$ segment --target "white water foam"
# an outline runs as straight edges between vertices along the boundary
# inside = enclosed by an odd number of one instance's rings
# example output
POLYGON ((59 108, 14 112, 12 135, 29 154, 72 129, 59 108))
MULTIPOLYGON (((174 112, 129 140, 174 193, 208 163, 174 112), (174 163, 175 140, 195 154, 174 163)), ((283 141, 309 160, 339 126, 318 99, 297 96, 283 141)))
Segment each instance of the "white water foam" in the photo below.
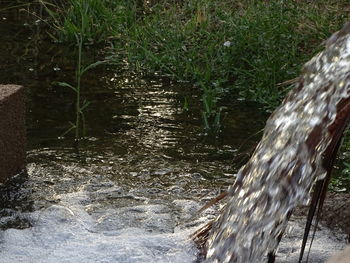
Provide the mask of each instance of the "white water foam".
MULTIPOLYGON (((191 200, 174 200, 168 206, 163 204, 147 204, 152 202, 145 199, 145 204, 117 207, 103 205, 103 202, 113 197, 118 188, 109 183, 109 186, 95 191, 83 191, 56 196, 60 201, 56 204, 35 212, 20 214, 29 220, 33 226, 25 229, 8 229, 0 232, 0 263, 17 263, 21 262, 30 263, 139 263, 158 262, 185 263, 196 262, 198 252, 188 237, 198 228, 198 224, 205 224, 209 219, 214 217, 214 209, 209 209, 207 215, 193 222, 192 217, 201 206, 198 202, 191 200), (177 221, 186 222, 186 227, 180 228, 176 226, 177 221), (175 213, 178 220, 173 219, 175 213)), ((326 228, 322 228, 317 231, 315 241, 312 247, 309 263, 323 263, 334 252, 344 247, 346 235, 335 233, 326 228)), ((278 263, 294 263, 298 260, 304 223, 301 219, 293 219, 290 223, 290 230, 283 238, 278 251, 276 261, 278 263)))
MULTIPOLYGON (((9 229, 0 233, 0 263, 7 263, 74 263, 78 262, 91 263, 96 262, 105 263, 170 262, 178 263, 195 262, 197 257, 197 250, 187 238, 194 229, 174 229, 170 214, 166 212, 170 210, 162 205, 140 205, 132 207, 125 207, 118 209, 108 209, 98 216, 92 216, 85 211, 90 205, 89 192, 78 192, 59 196, 61 200, 59 204, 53 205, 43 210, 25 214, 34 226, 26 229, 9 229)), ((336 235, 325 227, 317 232, 311 252, 310 263, 323 263, 334 251, 342 249, 345 244, 345 235, 336 235)), ((287 263, 293 263, 297 262, 303 227, 301 220, 293 220, 288 233, 282 240, 276 262, 287 263)), ((183 216, 189 216, 188 210, 198 210, 198 203, 187 200, 177 200, 172 203, 185 212, 183 216)), ((113 186, 110 191, 114 191, 113 186)))
POLYGON ((187 239, 193 229, 169 231, 168 229, 155 229, 155 231, 141 227, 132 227, 134 221, 143 219, 150 220, 161 220, 160 225, 165 223, 169 215, 162 213, 159 205, 148 205, 133 207, 128 210, 125 208, 115 212, 125 211, 123 219, 113 218, 110 212, 95 218, 86 212, 83 204, 89 199, 85 192, 77 192, 77 193, 60 196, 62 201, 43 210, 27 214, 33 226, 29 228, 20 230, 16 229, 9 229, 0 233, 0 263, 16 263, 20 262, 33 263, 55 263, 59 262, 70 263, 82 262, 86 263, 105 262, 133 263, 140 262, 192 262, 196 260, 197 251, 192 243, 187 239), (139 214, 138 218, 133 215, 139 214))

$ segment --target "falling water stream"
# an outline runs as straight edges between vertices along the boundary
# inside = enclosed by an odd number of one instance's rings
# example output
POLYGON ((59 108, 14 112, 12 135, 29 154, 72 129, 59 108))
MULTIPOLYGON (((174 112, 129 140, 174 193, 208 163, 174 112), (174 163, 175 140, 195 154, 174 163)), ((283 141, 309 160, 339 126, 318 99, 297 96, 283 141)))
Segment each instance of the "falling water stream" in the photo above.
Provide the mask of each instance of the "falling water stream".
MULTIPOLYGON (((199 93, 188 83, 174 83, 165 77, 159 75, 149 78, 129 71, 126 63, 121 61, 119 68, 105 66, 88 73, 82 83, 83 96, 92 102, 86 112, 87 138, 81 142, 79 153, 72 147, 73 135, 62 137, 74 117, 74 95, 69 90, 53 85, 55 81, 72 81, 75 63, 71 49, 51 42, 44 37, 42 24, 23 12, 15 9, 0 13, 0 83, 22 84, 27 88, 28 175, 18 175, 4 186, 0 186, 0 263, 31 262, 35 263, 116 262, 124 263, 145 262, 197 262, 198 251, 188 236, 201 225, 216 217, 219 207, 214 207, 199 215, 195 212, 205 203, 234 182, 237 170, 246 160, 246 156, 260 138, 254 134, 263 127, 267 116, 254 105, 238 102, 227 104, 227 115, 220 139, 211 139, 203 135, 200 111, 199 93), (183 106, 185 99, 189 102, 190 112, 186 111, 183 106)), ((343 237, 323 228, 313 251, 314 262, 320 262, 334 251, 343 247, 343 237)), ((300 245, 301 221, 295 220, 286 240, 282 241, 278 262, 294 262, 293 257, 300 245)), ((276 112, 264 136, 266 142, 277 120, 292 124, 290 115, 280 118, 276 112)), ((282 194, 275 182, 271 189, 261 188, 257 193, 267 193, 277 196, 282 194)), ((294 188, 296 199, 285 207, 291 206, 306 194, 294 188)), ((93 61, 97 59, 91 47, 87 56, 93 61)), ((282 147, 287 137, 282 137, 274 147, 282 147)), ((265 153, 277 150, 260 146, 255 154, 263 147, 265 153)), ((318 104, 309 109, 318 111, 322 105, 318 104)), ((246 167, 256 164, 253 158, 246 167)), ((275 202, 271 212, 281 204, 275 202)), ((292 146, 285 152, 292 155, 292 146)), ((258 182, 253 182, 251 187, 258 187, 258 182)), ((262 203, 267 204, 267 199, 261 199, 262 203)), ((292 103, 290 110, 297 106, 292 103)), ((315 116, 314 125, 319 120, 315 116)), ((305 126, 310 120, 305 118, 305 126)), ((331 109, 329 119, 333 118, 331 109)))
POLYGON ((326 49, 315 57, 305 65, 300 78, 294 88, 287 96, 280 107, 273 113, 267 121, 263 136, 253 155, 246 165, 241 168, 237 175, 237 179, 234 185, 229 188, 229 199, 226 207, 213 227, 213 231, 208 242, 207 262, 262 262, 267 252, 277 249, 279 237, 284 233, 290 213, 296 206, 306 203, 309 199, 309 195, 314 182, 326 177, 326 171, 323 166, 322 155, 331 143, 335 129, 341 129, 341 124, 337 124, 339 120, 349 115, 348 102, 350 95, 350 24, 346 24, 342 30, 335 34, 327 42, 326 49))

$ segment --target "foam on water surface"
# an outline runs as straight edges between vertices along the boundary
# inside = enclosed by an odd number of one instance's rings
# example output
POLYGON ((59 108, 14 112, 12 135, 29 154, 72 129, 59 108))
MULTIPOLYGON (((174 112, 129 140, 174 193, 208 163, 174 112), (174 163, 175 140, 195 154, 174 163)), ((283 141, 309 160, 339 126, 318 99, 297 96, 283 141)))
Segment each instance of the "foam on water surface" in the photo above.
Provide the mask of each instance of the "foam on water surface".
POLYGON ((125 207, 117 211, 108 210, 101 214, 91 215, 85 211, 89 205, 89 195, 85 192, 78 192, 60 196, 62 201, 45 209, 26 214, 33 226, 26 229, 9 229, 0 233, 0 262, 9 263, 25 262, 46 263, 69 262, 159 262, 195 262, 197 252, 194 246, 188 238, 191 230, 177 228, 170 223, 171 215, 167 212, 167 208, 161 205, 145 205, 133 207, 125 207))
MULTIPOLYGON (((109 182, 102 183, 99 188, 90 186, 80 191, 64 194, 57 196, 57 203, 40 210, 20 214, 31 223, 31 227, 24 229, 15 229, 11 228, 0 232, 0 263, 16 263, 20 262, 37 263, 67 263, 84 262, 89 263, 102 262, 106 263, 163 262, 185 263, 197 262, 198 251, 188 237, 200 224, 207 223, 213 210, 209 211, 207 216, 194 221, 193 216, 200 206, 198 202, 191 200, 178 199, 165 204, 158 204, 153 200, 144 199, 141 204, 133 206, 107 206, 103 202, 112 197, 121 190, 109 182), (86 189, 95 189, 87 192, 86 189), (184 223, 179 225, 179 220, 184 223)), ((335 233, 325 228, 321 228, 318 232, 311 252, 310 263, 321 263, 335 251, 344 247, 345 235, 335 233)), ((290 224, 289 231, 282 241, 277 258, 277 262, 286 263, 295 263, 298 257, 304 221, 295 219, 290 224)))

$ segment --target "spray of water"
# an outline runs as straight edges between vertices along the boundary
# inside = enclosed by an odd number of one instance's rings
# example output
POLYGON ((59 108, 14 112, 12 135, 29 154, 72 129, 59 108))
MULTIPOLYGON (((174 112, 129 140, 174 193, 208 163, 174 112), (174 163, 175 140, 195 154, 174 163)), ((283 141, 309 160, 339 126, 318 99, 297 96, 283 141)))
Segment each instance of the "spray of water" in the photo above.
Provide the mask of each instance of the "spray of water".
POLYGON ((214 223, 206 245, 207 249, 206 262, 232 262, 243 263, 264 261, 267 252, 275 250, 286 227, 290 212, 297 206, 308 202, 311 189, 315 181, 324 178, 326 172, 322 165, 322 156, 332 141, 332 129, 339 113, 339 105, 343 105, 349 97, 350 81, 350 24, 346 24, 341 31, 334 34, 326 43, 326 49, 317 55, 305 65, 300 78, 295 87, 287 96, 280 107, 276 109, 267 122, 262 139, 248 163, 238 171, 237 180, 228 191, 228 201, 224 210, 214 223))

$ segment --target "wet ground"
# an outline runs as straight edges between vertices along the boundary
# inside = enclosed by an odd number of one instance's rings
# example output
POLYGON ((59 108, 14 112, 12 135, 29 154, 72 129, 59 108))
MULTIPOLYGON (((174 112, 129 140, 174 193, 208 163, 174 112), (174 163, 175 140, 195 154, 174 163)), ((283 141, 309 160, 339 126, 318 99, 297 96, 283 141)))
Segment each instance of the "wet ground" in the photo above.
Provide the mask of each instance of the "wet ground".
MULTIPOLYGON (((0 44, 0 83, 22 84, 27 88, 28 166, 28 175, 19 175, 6 185, 0 187, 0 262, 194 262, 198 252, 188 240, 188 235, 201 224, 213 218, 218 207, 210 209, 202 215, 196 215, 197 209, 234 181, 234 173, 245 163, 247 156, 259 139, 258 131, 263 127, 267 116, 257 105, 240 102, 233 102, 227 105, 221 134, 217 137, 205 137, 201 117, 200 92, 188 83, 176 83, 163 76, 157 75, 150 78, 130 71, 122 60, 117 70, 115 66, 104 66, 88 73, 83 81, 83 97, 92 102, 86 111, 87 137, 80 143, 79 152, 73 147, 74 135, 61 136, 70 126, 69 121, 74 121, 74 95, 71 90, 53 85, 55 81, 73 82, 75 59, 74 49, 51 43, 45 36, 45 28, 25 11, 8 10, 0 13, 0 33, 2 37, 0 44), (185 99, 189 102, 189 112, 184 107, 185 99)), ((344 236, 340 234, 339 239, 322 248, 327 255, 333 251, 342 247, 344 236)), ((90 49, 86 52, 92 62, 100 57, 90 49)), ((280 257, 288 258, 288 253, 280 257)))

